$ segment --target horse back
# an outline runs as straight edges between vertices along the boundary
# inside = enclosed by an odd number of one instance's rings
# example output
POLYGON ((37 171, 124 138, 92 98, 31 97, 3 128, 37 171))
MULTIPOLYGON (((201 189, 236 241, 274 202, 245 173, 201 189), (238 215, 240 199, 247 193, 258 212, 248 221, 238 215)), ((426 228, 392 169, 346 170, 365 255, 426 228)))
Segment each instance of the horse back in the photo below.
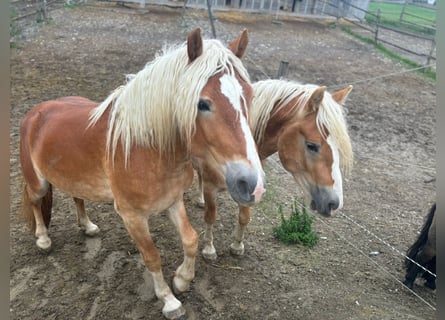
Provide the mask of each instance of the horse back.
POLYGON ((105 154, 107 120, 99 122, 93 127, 88 128, 89 116, 92 109, 99 104, 83 97, 65 97, 60 99, 42 102, 30 110, 23 119, 20 126, 20 157, 24 178, 36 191, 39 185, 48 182, 74 196, 84 196, 84 192, 93 195, 92 200, 110 200, 110 192, 104 190, 109 189, 103 169, 105 154), (95 195, 90 189, 102 190, 95 195))
POLYGON ((117 145, 115 156, 111 157, 106 148, 109 113, 108 109, 94 125, 89 126, 90 113, 99 104, 83 97, 66 97, 41 103, 26 114, 21 124, 21 161, 26 182, 33 180, 36 185, 45 180, 59 189, 77 198, 98 201, 115 201, 120 208, 129 207, 145 212, 158 212, 172 205, 183 192, 192 184, 193 170, 186 148, 177 145, 174 155, 162 155, 158 150, 143 146, 133 145, 128 163, 125 162, 122 144, 117 145))

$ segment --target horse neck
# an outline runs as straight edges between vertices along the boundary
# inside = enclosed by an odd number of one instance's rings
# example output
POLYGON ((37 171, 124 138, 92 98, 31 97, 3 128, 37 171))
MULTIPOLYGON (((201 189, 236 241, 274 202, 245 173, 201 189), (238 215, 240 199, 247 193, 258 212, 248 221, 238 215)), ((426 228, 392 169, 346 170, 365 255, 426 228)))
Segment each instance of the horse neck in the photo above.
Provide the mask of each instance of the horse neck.
MULTIPOLYGON (((260 143, 258 145, 258 153, 261 160, 264 160, 278 151, 278 143, 280 136, 283 131, 288 125, 293 124, 299 120, 295 114, 288 111, 291 107, 291 102, 288 105, 282 108, 277 112, 272 111, 262 138, 260 143)), ((275 104, 274 110, 277 106, 275 104)))
POLYGON ((169 172, 172 174, 176 174, 185 170, 191 165, 191 157, 190 150, 183 142, 182 144, 178 138, 172 152, 167 151, 161 152, 158 148, 142 145, 135 144, 133 143, 130 149, 127 166, 126 164, 123 144, 119 141, 116 147, 116 151, 113 159, 110 154, 108 158, 109 164, 113 167, 118 166, 129 167, 143 165, 149 162, 158 173, 159 175, 163 175, 164 173, 169 172), (164 170, 162 174, 160 170, 164 170))

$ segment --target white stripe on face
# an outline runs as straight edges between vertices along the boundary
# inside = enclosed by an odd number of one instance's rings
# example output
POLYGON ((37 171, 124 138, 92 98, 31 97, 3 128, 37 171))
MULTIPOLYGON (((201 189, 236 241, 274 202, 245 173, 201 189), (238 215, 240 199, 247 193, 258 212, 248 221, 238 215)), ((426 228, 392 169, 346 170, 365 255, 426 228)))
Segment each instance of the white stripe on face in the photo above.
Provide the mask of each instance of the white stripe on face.
POLYGON ((339 199, 339 206, 337 210, 341 209, 343 206, 343 202, 342 181, 342 177, 340 169, 339 157, 339 153, 338 148, 335 143, 331 136, 328 136, 326 140, 331 149, 333 158, 332 171, 332 179, 334 180, 334 184, 333 188, 334 192, 338 195, 339 199))
POLYGON ((236 78, 225 73, 220 79, 221 85, 221 91, 228 99, 234 108, 239 114, 240 124, 245 137, 247 154, 248 159, 259 174, 259 179, 263 179, 261 173, 263 172, 262 168, 257 152, 255 143, 249 126, 247 120, 242 111, 242 107, 240 102, 243 94, 241 85, 236 78))

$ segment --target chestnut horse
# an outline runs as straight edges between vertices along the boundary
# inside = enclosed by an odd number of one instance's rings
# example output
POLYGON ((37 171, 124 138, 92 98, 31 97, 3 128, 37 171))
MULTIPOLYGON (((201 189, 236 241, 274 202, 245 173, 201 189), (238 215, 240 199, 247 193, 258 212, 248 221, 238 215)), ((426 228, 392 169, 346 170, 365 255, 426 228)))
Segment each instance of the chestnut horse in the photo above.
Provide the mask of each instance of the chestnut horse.
MULTIPOLYGON (((283 80, 266 80, 253 83, 254 95, 250 116, 250 123, 258 148, 258 152, 263 163, 269 157, 277 151, 282 165, 311 196, 311 208, 325 216, 333 216, 343 203, 341 171, 348 172, 352 166, 353 154, 342 105, 353 86, 349 86, 332 94, 326 91, 326 87, 283 80)), ((213 242, 213 227, 216 217, 216 193, 226 187, 224 177, 199 160, 194 160, 194 166, 197 171, 200 191, 200 203, 205 205, 205 226, 203 256, 213 261, 217 257, 213 242)), ((241 204, 239 208, 239 220, 234 233, 234 241, 229 248, 234 255, 242 255, 244 251, 243 241, 245 228, 250 221, 250 209, 241 204)), ((226 181, 228 188, 232 188, 230 181, 226 181)))
POLYGON ((165 317, 171 319, 182 317, 186 313, 181 303, 173 294, 163 277, 160 255, 150 236, 148 221, 150 215, 166 210, 181 237, 184 253, 183 263, 177 268, 173 280, 173 289, 178 292, 186 291, 195 274, 195 261, 198 245, 198 236, 188 219, 183 201, 183 194, 192 184, 194 173, 191 158, 198 158, 210 168, 229 181, 231 196, 241 205, 249 206, 259 202, 264 191, 264 175, 247 119, 253 93, 248 74, 241 61, 248 42, 247 29, 226 47, 216 40, 203 40, 199 28, 191 32, 183 45, 167 48, 127 83, 114 91, 100 104, 81 97, 68 97, 41 103, 29 111, 21 122, 20 133, 20 160, 25 183, 23 209, 37 238, 37 246, 46 251, 51 245, 48 230, 50 219, 52 185, 75 198, 79 224, 88 235, 96 234, 100 229, 91 222, 85 211, 83 199, 105 202, 113 201, 115 208, 153 277, 156 296, 164 303, 162 311, 165 317))

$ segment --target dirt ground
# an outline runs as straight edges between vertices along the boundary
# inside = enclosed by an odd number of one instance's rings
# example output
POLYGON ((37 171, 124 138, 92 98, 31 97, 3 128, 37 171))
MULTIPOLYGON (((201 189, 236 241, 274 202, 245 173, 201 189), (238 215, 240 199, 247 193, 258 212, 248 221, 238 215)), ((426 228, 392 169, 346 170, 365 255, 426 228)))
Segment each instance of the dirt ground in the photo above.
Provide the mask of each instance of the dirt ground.
MULTIPOLYGON (((189 291, 179 296, 191 319, 322 319, 327 320, 436 319, 436 292, 423 287, 421 279, 417 281, 412 293, 399 282, 404 278, 403 254, 414 240, 436 195, 435 182, 428 182, 436 176, 435 83, 417 74, 404 72, 403 66, 383 56, 368 45, 361 43, 332 26, 329 22, 281 18, 281 24, 272 23, 273 17, 256 15, 244 16, 237 13, 217 14, 216 35, 225 43, 235 38, 244 27, 249 29, 250 41, 245 61, 253 81, 275 77, 281 60, 289 62, 289 79, 328 86, 330 92, 351 84, 355 85, 346 104, 355 157, 353 173, 344 180, 345 205, 341 215, 328 219, 317 216, 313 228, 322 240, 312 249, 283 245, 274 238, 272 228, 280 223, 277 206, 283 204, 287 215, 294 196, 301 195, 291 177, 281 168, 275 156, 268 160, 265 169, 268 180, 266 197, 254 210, 246 239, 246 254, 242 257, 234 257, 228 252, 233 227, 237 219, 237 207, 226 192, 218 197, 219 216, 215 229, 215 246, 220 257, 213 263, 206 262, 199 254, 197 259, 196 276, 189 291)), ((149 274, 111 203, 85 203, 92 219, 102 230, 95 238, 87 238, 77 227, 74 202, 67 196, 56 191, 50 233, 54 248, 48 255, 37 251, 34 237, 20 219, 21 181, 18 157, 18 124, 26 111, 40 101, 77 94, 100 102, 124 80, 124 74, 137 72, 166 44, 183 42, 191 29, 200 25, 205 36, 210 37, 211 31, 205 12, 149 6, 144 9, 97 3, 93 6, 58 9, 50 12, 52 21, 24 31, 17 47, 11 50, 10 184, 10 318, 19 320, 32 319, 161 319, 162 303, 156 299, 149 274)), ((164 274, 169 281, 182 259, 182 252, 176 232, 166 216, 161 214, 149 220, 153 236, 162 258, 164 274)), ((203 211, 191 201, 196 192, 193 188, 185 195, 189 217, 196 230, 203 235, 203 211)))

